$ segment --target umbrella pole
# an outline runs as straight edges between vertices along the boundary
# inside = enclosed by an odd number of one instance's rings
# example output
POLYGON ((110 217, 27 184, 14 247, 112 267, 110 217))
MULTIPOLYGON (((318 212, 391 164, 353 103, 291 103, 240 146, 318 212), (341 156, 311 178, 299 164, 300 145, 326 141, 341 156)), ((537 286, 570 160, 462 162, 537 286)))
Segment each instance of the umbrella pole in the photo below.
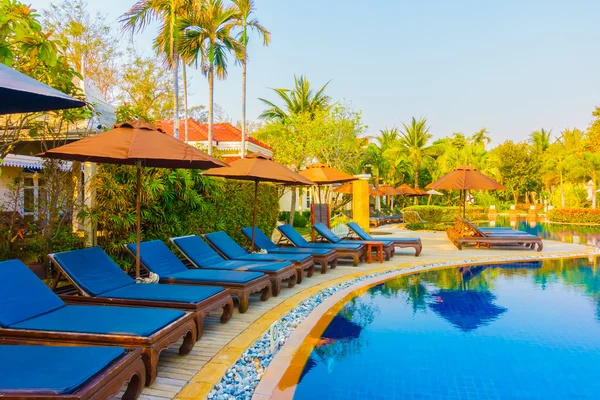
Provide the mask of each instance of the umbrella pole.
POLYGON ((141 231, 141 167, 141 160, 136 160, 136 178, 137 182, 136 193, 136 255, 135 259, 136 267, 136 278, 140 278, 140 253, 141 231))
POLYGON ((258 187, 259 183, 257 179, 255 182, 254 200, 253 213, 252 230, 252 234, 250 252, 254 252, 255 235, 255 231, 257 212, 257 205, 258 187))

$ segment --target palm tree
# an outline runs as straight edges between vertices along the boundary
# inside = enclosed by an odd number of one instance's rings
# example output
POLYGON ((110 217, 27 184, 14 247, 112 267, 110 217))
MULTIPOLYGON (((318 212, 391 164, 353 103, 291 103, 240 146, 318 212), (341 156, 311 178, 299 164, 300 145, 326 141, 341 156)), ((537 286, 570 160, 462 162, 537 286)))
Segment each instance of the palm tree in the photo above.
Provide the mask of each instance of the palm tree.
POLYGON ((247 91, 246 87, 247 73, 247 47, 249 40, 249 30, 255 30, 263 40, 263 45, 268 46, 270 39, 270 33, 261 25, 257 19, 253 19, 252 15, 255 10, 255 4, 254 0, 233 0, 234 5, 238 8, 238 19, 235 25, 240 28, 238 39, 243 47, 240 61, 242 68, 242 152, 241 154, 244 159, 246 150, 246 99, 247 91))
POLYGON ((470 139, 473 144, 477 146, 481 146, 485 149, 486 145, 491 143, 491 138, 489 135, 489 133, 486 128, 483 128, 478 131, 474 133, 474 134, 470 139))
POLYGON ((200 7, 190 8, 181 19, 180 30, 183 34, 180 43, 181 56, 185 61, 196 65, 200 62, 202 71, 208 78, 209 87, 208 106, 208 153, 212 154, 213 141, 214 101, 214 78, 225 79, 227 75, 227 53, 232 52, 239 58, 242 54, 243 46, 232 35, 232 29, 239 18, 238 10, 233 6, 225 6, 222 0, 209 0, 200 7))
POLYGON ((325 89, 329 82, 324 85, 314 94, 307 79, 303 75, 298 78, 294 76, 295 87, 291 90, 282 88, 272 89, 285 104, 283 109, 267 99, 258 98, 269 107, 258 117, 262 119, 275 120, 283 123, 287 123, 291 116, 307 112, 313 115, 317 112, 327 110, 331 108, 331 98, 324 94, 325 89))
POLYGON ((138 0, 127 13, 121 16, 119 22, 123 24, 123 30, 133 33, 139 33, 145 29, 148 25, 155 21, 160 22, 160 28, 157 36, 154 40, 153 47, 160 54, 164 55, 167 66, 173 70, 174 88, 174 137, 179 138, 179 82, 178 71, 179 55, 177 49, 177 41, 179 34, 178 23, 178 19, 184 9, 191 4, 183 0, 138 0))
POLYGON ((535 149, 543 153, 550 147, 551 141, 551 136, 552 130, 547 131, 543 128, 538 131, 534 131, 530 136, 530 141, 535 149))
POLYGON ((429 164, 433 160, 430 154, 432 148, 427 145, 432 136, 429 132, 429 127, 426 126, 426 118, 422 118, 417 121, 413 116, 410 126, 403 123, 404 130, 399 139, 399 143, 406 152, 408 160, 413 163, 414 169, 414 184, 415 188, 419 188, 419 170, 420 168, 429 164))

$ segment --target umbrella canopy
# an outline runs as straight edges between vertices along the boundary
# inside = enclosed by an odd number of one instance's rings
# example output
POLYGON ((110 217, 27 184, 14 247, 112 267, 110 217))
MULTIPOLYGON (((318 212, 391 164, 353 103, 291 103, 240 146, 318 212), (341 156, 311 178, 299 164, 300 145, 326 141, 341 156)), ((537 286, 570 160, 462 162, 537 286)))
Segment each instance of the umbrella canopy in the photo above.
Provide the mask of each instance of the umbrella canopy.
MULTIPOLYGON (((332 190, 335 192, 345 194, 353 194, 352 183, 347 183, 345 184, 340 186, 332 190)), ((369 188, 369 192, 370 196, 376 197, 380 196, 384 196, 384 194, 380 191, 370 186, 369 188)))
POLYGON ((387 185, 383 185, 379 187, 378 186, 377 190, 382 193, 386 196, 391 196, 401 194, 397 189, 391 186, 387 185))
POLYGON ((8 114, 34 112, 83 107, 86 103, 69 96, 7 66, 0 63, 0 105, 0 115, 8 114))
POLYGON ((444 194, 438 191, 433 189, 427 191, 427 194, 432 195, 442 195, 444 194))
POLYGON ((463 165, 442 177, 436 181, 426 186, 426 188, 431 189, 461 190, 461 205, 463 209, 463 219, 466 213, 463 197, 464 199, 466 196, 466 190, 503 190, 505 187, 491 178, 483 174, 476 169, 467 165, 463 165))
POLYGON ((173 168, 204 169, 226 166, 227 164, 187 144, 164 133, 161 129, 143 121, 133 121, 115 125, 112 130, 82 139, 77 141, 45 152, 42 156, 46 157, 85 162, 91 162, 128 165, 135 165, 140 160, 145 167, 173 168))
POLYGON ((357 178, 344 172, 338 170, 334 168, 328 167, 326 164, 317 163, 307 167, 308 168, 304 170, 299 172, 299 174, 312 181, 319 185, 328 184, 349 182, 357 179, 357 178))
POLYGON ((476 169, 466 165, 464 165, 447 174, 431 184, 427 185, 428 189, 464 190, 500 190, 505 189, 505 187, 491 178, 483 174, 476 169))
POLYGON ((403 184, 396 188, 398 194, 405 195, 412 195, 416 194, 415 190, 406 184, 403 184))
POLYGON ((414 197, 421 196, 428 196, 429 194, 428 192, 422 189, 418 188, 412 188, 410 189, 414 192, 413 193, 405 194, 408 196, 416 196, 414 197))
POLYGON ((92 162, 127 165, 137 165, 136 218, 136 275, 139 276, 140 267, 141 215, 141 166, 153 167, 172 168, 203 169, 228 166, 227 164, 202 152, 195 148, 168 135, 153 125, 142 121, 133 121, 115 125, 114 129, 62 146, 50 150, 40 155, 43 157, 85 162, 92 162))
POLYGON ((313 181, 272 160, 271 157, 258 152, 250 154, 245 158, 234 161, 228 167, 220 168, 213 168, 203 172, 203 175, 219 177, 240 180, 247 180, 255 182, 255 188, 251 247, 252 251, 254 248, 254 241, 256 220, 257 206, 258 186, 259 182, 270 182, 288 185, 317 185, 313 181))

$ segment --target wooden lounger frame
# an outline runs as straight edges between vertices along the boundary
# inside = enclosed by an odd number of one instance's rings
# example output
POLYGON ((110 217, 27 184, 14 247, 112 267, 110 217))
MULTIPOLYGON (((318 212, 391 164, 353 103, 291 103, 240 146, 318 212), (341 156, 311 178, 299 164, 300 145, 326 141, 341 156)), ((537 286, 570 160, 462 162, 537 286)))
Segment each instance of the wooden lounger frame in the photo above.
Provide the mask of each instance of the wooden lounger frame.
MULTIPOLYGON (((283 280, 289 279, 288 284, 288 288, 293 288, 295 284, 302 280, 303 274, 302 269, 299 273, 296 263, 291 263, 291 265, 278 271, 263 271, 255 270, 249 272, 261 272, 268 275, 272 285, 272 295, 276 298, 279 294, 282 286, 283 280)), ((210 241, 206 240, 207 243, 222 257, 227 260, 229 259, 220 251, 215 247, 214 247, 210 241)), ((254 261, 240 260, 238 261, 257 262, 263 262, 268 263, 272 261, 262 261, 258 260, 254 261)), ((190 260, 192 264, 200 269, 209 269, 207 268, 202 268, 198 266, 190 260)), ((313 274, 314 272, 314 261, 311 260, 313 274)), ((203 238, 206 235, 202 235, 203 238)))
MULTIPOLYGON (((415 248, 415 257, 419 256, 422 251, 422 243, 420 238, 411 238, 410 237, 411 241, 396 241, 391 238, 381 237, 379 238, 375 236, 371 239, 364 239, 359 236, 349 227, 349 232, 345 239, 354 240, 387 241, 392 241, 393 247, 404 248, 415 248)), ((395 255, 395 249, 392 254, 395 255)), ((385 259, 389 261, 389 258, 385 259)))
POLYGON ((462 246, 468 244, 475 244, 476 247, 480 247, 482 243, 489 248, 492 244, 505 245, 517 245, 524 246, 533 250, 537 249, 539 253, 543 248, 543 243, 541 239, 532 235, 528 236, 519 234, 514 235, 492 236, 487 235, 480 230, 469 221, 461 218, 457 218, 454 226, 447 230, 447 235, 450 241, 460 250, 462 250, 462 246))
MULTIPOLYGON (((338 260, 341 258, 351 258, 353 261, 353 265, 356 266, 361 262, 364 262, 365 254, 365 246, 361 245, 358 249, 342 248, 322 248, 334 251, 338 259, 335 262, 337 267, 338 260)), ((314 247, 301 247, 297 246, 284 234, 280 230, 281 236, 277 244, 279 246, 288 246, 301 248, 308 249, 318 249, 314 247)), ((331 269, 336 268, 332 266, 331 269)))
POLYGON ((0 341, 7 344, 71 345, 106 345, 123 347, 129 349, 141 348, 146 373, 145 385, 150 386, 156 378, 158 361, 160 353, 171 345, 183 338, 183 342, 179 349, 179 355, 187 355, 195 345, 197 333, 192 314, 186 313, 184 316, 173 322, 151 335, 146 337, 122 334, 97 334, 24 329, 0 328, 0 341))
POLYGON ((120 306, 162 308, 175 309, 185 311, 192 314, 197 328, 197 339, 199 340, 203 333, 203 327, 204 317, 211 312, 217 311, 222 308, 221 323, 226 323, 231 319, 233 312, 233 300, 231 296, 231 292, 227 288, 223 291, 209 298, 197 303, 191 303, 168 301, 145 300, 135 299, 111 298, 94 297, 72 279, 55 259, 54 254, 48 256, 57 270, 56 277, 53 281, 51 288, 54 291, 61 277, 65 277, 77 290, 80 295, 59 295, 66 303, 75 304, 108 305, 120 306))
POLYGON ((132 400, 137 398, 141 393, 146 376, 144 364, 142 360, 142 353, 140 349, 133 349, 114 361, 99 373, 88 381, 82 386, 71 393, 65 394, 55 394, 42 391, 4 391, 0 392, 0 398, 7 400, 48 399, 71 399, 75 400, 108 399, 119 393, 123 384, 128 383, 127 388, 122 396, 122 400, 132 400))

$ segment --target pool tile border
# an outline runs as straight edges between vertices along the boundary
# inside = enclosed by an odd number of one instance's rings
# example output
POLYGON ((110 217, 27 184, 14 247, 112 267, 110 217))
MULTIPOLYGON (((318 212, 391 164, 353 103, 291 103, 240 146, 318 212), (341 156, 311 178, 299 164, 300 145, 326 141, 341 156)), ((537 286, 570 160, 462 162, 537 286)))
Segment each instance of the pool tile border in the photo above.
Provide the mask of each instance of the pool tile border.
MULTIPOLYGON (((600 248, 589 247, 582 252, 556 252, 545 254, 497 257, 474 257, 449 261, 406 263, 357 272, 325 282, 306 289, 287 299, 265 313, 222 349, 205 365, 177 395, 177 399, 187 400, 208 398, 213 400, 240 399, 251 399, 262 400, 271 399, 274 387, 279 381, 274 382, 269 371, 266 378, 263 388, 261 380, 265 375, 265 370, 276 357, 292 354, 291 350, 281 349, 274 358, 269 349, 268 330, 273 323, 278 322, 280 327, 280 337, 279 348, 285 344, 306 318, 318 308, 320 313, 310 316, 310 321, 316 322, 324 313, 346 296, 366 285, 372 286, 392 277, 429 270, 456 266, 476 264, 481 265, 515 261, 530 261, 563 258, 576 258, 600 255, 600 248)), ((292 338, 293 343, 297 348, 303 342, 292 338)))

